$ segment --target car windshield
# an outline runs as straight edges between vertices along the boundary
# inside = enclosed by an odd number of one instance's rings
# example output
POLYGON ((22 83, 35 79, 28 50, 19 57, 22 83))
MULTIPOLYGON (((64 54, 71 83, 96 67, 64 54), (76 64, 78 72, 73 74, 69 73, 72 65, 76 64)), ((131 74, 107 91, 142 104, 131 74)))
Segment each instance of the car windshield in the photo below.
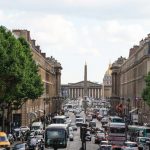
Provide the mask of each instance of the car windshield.
POLYGON ((40 126, 32 126, 32 130, 36 130, 40 129, 40 126))
POLYGON ((110 128, 110 132, 113 133, 125 133, 125 128, 110 128))
POLYGON ((81 118, 76 119, 77 122, 82 122, 84 120, 81 118))
POLYGON ((0 136, 0 142, 7 141, 8 141, 7 137, 5 136, 0 136))
POLYGON ((55 130, 48 130, 47 133, 47 138, 50 139, 60 138, 64 138, 65 136, 65 131, 60 129, 61 130, 57 130, 53 129, 55 130))

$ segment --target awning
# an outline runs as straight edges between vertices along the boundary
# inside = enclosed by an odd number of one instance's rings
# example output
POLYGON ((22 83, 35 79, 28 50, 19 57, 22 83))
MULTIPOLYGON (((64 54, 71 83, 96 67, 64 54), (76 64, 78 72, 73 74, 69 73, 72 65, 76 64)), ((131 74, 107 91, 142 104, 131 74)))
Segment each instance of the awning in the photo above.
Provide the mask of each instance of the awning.
POLYGON ((129 113, 133 113, 139 109, 137 108, 135 108, 130 111, 129 112, 129 113))

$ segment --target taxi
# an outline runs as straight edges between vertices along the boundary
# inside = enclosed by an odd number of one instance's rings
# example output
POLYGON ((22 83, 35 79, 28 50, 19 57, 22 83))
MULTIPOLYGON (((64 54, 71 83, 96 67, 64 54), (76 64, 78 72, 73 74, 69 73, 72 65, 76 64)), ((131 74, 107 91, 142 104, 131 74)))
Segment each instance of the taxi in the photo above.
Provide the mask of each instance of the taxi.
POLYGON ((8 150, 10 149, 10 143, 5 132, 0 132, 0 148, 4 148, 8 150))

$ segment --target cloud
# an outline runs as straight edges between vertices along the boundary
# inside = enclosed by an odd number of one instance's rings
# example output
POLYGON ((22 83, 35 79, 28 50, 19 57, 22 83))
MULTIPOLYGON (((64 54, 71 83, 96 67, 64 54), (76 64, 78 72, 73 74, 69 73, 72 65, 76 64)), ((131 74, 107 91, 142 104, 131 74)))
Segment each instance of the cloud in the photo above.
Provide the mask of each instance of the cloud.
POLYGON ((81 48, 79 48, 79 54, 82 55, 86 55, 88 57, 89 56, 100 57, 101 55, 100 56, 100 51, 96 48, 90 48, 92 49, 83 47, 81 48))

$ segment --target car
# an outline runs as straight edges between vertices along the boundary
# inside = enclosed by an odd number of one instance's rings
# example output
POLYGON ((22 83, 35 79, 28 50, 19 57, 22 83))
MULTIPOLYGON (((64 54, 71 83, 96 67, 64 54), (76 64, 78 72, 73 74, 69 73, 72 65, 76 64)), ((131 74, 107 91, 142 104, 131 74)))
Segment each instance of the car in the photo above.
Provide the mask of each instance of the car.
POLYGON ((0 147, 8 149, 10 149, 10 143, 7 136, 5 132, 0 132, 0 147))
POLYGON ((150 142, 150 138, 148 137, 137 137, 136 141, 138 145, 139 149, 140 150, 144 150, 146 146, 147 142, 150 142))
POLYGON ((139 150, 137 142, 127 141, 123 144, 122 149, 125 150, 139 150))
POLYGON ((85 134, 85 140, 87 141, 91 141, 91 135, 89 131, 85 134))
POLYGON ((122 150, 122 146, 120 145, 113 145, 112 148, 112 150, 122 150))
POLYGON ((27 143, 16 143, 12 148, 12 150, 27 150, 28 148, 28 147, 27 143))
POLYGON ((24 131, 26 132, 27 131, 31 129, 27 126, 21 126, 20 128, 21 132, 24 131))
POLYGON ((105 145, 109 144, 109 141, 108 141, 104 140, 106 141, 102 141, 101 140, 100 145, 105 145))
POLYGON ((89 122, 89 127, 92 127, 90 128, 96 127, 96 122, 94 120, 89 122))
POLYGON ((84 119, 82 118, 76 118, 76 126, 81 126, 82 123, 84 123, 84 119))
POLYGON ((110 118, 105 117, 101 119, 102 126, 108 123, 109 119, 110 118))
POLYGON ((100 146, 100 150, 112 150, 112 145, 106 144, 107 145, 104 144, 100 146))
POLYGON ((98 143, 98 144, 102 141, 106 140, 105 135, 104 133, 96 133, 95 138, 95 144, 98 143))

